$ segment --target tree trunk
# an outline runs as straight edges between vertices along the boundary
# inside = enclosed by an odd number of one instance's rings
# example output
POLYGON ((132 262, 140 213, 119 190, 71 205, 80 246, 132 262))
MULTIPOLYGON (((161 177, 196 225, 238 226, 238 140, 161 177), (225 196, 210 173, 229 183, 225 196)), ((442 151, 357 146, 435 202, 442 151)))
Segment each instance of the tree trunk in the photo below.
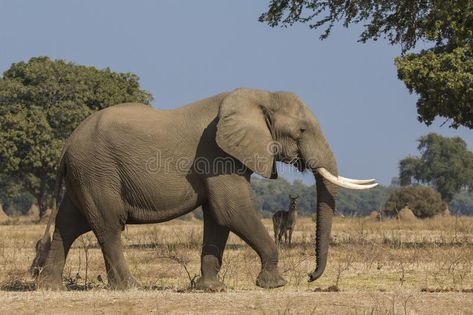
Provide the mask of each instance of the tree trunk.
POLYGON ((41 197, 37 197, 38 206, 39 210, 39 216, 38 220, 41 221, 46 214, 48 205, 47 198, 46 196, 39 196, 41 197))

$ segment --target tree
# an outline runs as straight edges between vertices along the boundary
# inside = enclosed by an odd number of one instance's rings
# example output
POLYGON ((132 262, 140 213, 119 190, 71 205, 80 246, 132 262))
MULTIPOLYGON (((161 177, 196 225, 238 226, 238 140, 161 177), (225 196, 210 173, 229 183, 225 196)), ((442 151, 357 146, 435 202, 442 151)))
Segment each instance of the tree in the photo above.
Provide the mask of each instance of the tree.
POLYGON ((437 116, 446 118, 445 122, 451 120, 450 126, 456 128, 462 125, 469 128, 473 128, 473 48, 468 46, 451 49, 442 47, 422 51, 417 54, 408 54, 402 57, 397 57, 395 61, 398 71, 398 76, 405 84, 410 92, 415 92, 420 96, 417 102, 418 120, 430 125, 437 116))
POLYGON ((392 192, 385 204, 383 211, 386 214, 390 216, 396 216, 401 209, 407 206, 414 213, 416 217, 423 218, 431 217, 442 212, 446 208, 446 204, 442 200, 440 194, 431 188, 424 186, 410 186, 408 187, 403 187, 392 192))
POLYGON ((408 157, 400 161, 400 177, 403 185, 410 185, 412 177, 419 182, 431 185, 439 191, 444 201, 450 202, 455 194, 464 188, 473 189, 473 152, 469 151, 464 140, 459 137, 447 138, 434 133, 431 133, 420 138, 418 148, 421 154, 421 157, 408 157))
POLYGON ((410 91, 419 94, 417 105, 419 121, 430 125, 437 115, 451 121, 450 126, 455 128, 462 125, 473 129, 473 0, 415 0, 409 1, 387 0, 271 0, 268 11, 260 16, 259 21, 268 23, 272 27, 280 25, 285 27, 298 23, 309 23, 309 28, 316 29, 326 26, 319 38, 324 39, 328 37, 335 23, 342 21, 344 27, 354 24, 363 23, 364 27, 359 39, 363 43, 371 39, 386 38, 391 45, 400 44, 403 55, 395 60, 399 77, 410 91), (418 41, 431 44, 431 48, 423 50, 418 53, 406 53, 415 47, 418 41))
POLYGON ((420 160, 416 157, 409 156, 404 159, 400 161, 400 163, 399 170, 400 170, 399 174, 400 186, 407 186, 412 184, 412 178, 417 178, 419 177, 417 173, 417 172, 419 168, 420 160))
POLYGON ((61 60, 52 60, 47 57, 35 57, 26 62, 13 63, 0 80, 0 148, 0 169, 3 175, 18 182, 37 199, 41 217, 45 213, 48 201, 55 183, 56 169, 64 141, 86 116, 96 111, 118 103, 135 101, 149 104, 153 97, 148 92, 140 90, 138 77, 131 73, 116 73, 107 68, 102 70, 79 65, 61 60))

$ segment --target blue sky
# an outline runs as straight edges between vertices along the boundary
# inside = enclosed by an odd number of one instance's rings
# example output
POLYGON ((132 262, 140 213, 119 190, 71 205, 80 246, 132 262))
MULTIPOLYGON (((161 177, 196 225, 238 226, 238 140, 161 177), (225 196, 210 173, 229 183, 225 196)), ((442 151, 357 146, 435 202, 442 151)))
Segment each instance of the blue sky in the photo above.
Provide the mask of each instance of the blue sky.
MULTIPOLYGON (((427 127, 416 120, 416 96, 409 93, 397 76, 393 61, 401 49, 382 40, 365 44, 356 43, 360 29, 357 25, 349 29, 338 27, 327 41, 319 41, 317 33, 302 24, 286 29, 269 27, 257 21, 258 17, 266 8, 269 1, 242 0, 196 1, 169 0, 153 1, 10 1, 0 0, 0 72, 5 71, 13 63, 36 56, 45 55, 99 68, 108 67, 116 71, 131 71, 140 76, 142 88, 150 91, 155 98, 153 105, 162 108, 174 108, 237 87, 250 87, 263 89, 292 91, 299 95, 317 116, 337 158, 341 175, 354 178, 377 178, 382 184, 388 184, 393 176, 397 175, 399 160, 409 154, 416 154, 416 139, 429 132, 436 132, 448 136, 460 135, 473 148, 473 133, 464 127, 456 130, 440 126, 442 120, 436 121, 433 126, 427 127)), ((290 179, 301 178, 307 183, 314 182, 310 175, 298 175, 295 171, 284 171, 282 175, 290 179)))

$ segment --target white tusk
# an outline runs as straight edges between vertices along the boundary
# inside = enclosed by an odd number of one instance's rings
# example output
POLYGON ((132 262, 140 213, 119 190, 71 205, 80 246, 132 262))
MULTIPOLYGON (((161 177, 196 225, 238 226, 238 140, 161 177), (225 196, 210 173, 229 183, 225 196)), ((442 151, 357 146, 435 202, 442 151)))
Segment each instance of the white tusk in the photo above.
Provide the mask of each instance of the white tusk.
POLYGON ((360 180, 347 178, 340 176, 338 176, 339 179, 346 182, 356 184, 370 184, 375 183, 376 180, 374 179, 360 180))
POLYGON ((362 185, 348 182, 344 181, 337 177, 331 174, 329 171, 324 168, 317 168, 317 172, 326 179, 332 183, 338 186, 350 189, 357 190, 363 190, 372 188, 377 186, 378 184, 377 183, 362 185))

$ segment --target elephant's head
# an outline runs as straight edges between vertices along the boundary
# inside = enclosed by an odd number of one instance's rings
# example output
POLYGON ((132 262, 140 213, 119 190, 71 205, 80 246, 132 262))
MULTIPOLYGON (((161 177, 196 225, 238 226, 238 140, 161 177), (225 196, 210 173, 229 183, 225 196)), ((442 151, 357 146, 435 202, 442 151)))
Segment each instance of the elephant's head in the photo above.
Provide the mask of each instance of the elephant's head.
POLYGON ((237 89, 227 95, 220 105, 216 142, 227 153, 238 159, 248 168, 266 178, 277 178, 275 161, 281 161, 295 166, 301 171, 308 169, 313 173, 316 180, 317 194, 316 247, 316 270, 309 275, 309 281, 313 281, 321 276, 326 266, 333 213, 335 206, 336 186, 354 189, 367 189, 378 185, 372 180, 354 180, 338 176, 336 161, 331 149, 324 136, 317 120, 306 105, 295 94, 284 92, 270 92, 248 89, 237 89))

